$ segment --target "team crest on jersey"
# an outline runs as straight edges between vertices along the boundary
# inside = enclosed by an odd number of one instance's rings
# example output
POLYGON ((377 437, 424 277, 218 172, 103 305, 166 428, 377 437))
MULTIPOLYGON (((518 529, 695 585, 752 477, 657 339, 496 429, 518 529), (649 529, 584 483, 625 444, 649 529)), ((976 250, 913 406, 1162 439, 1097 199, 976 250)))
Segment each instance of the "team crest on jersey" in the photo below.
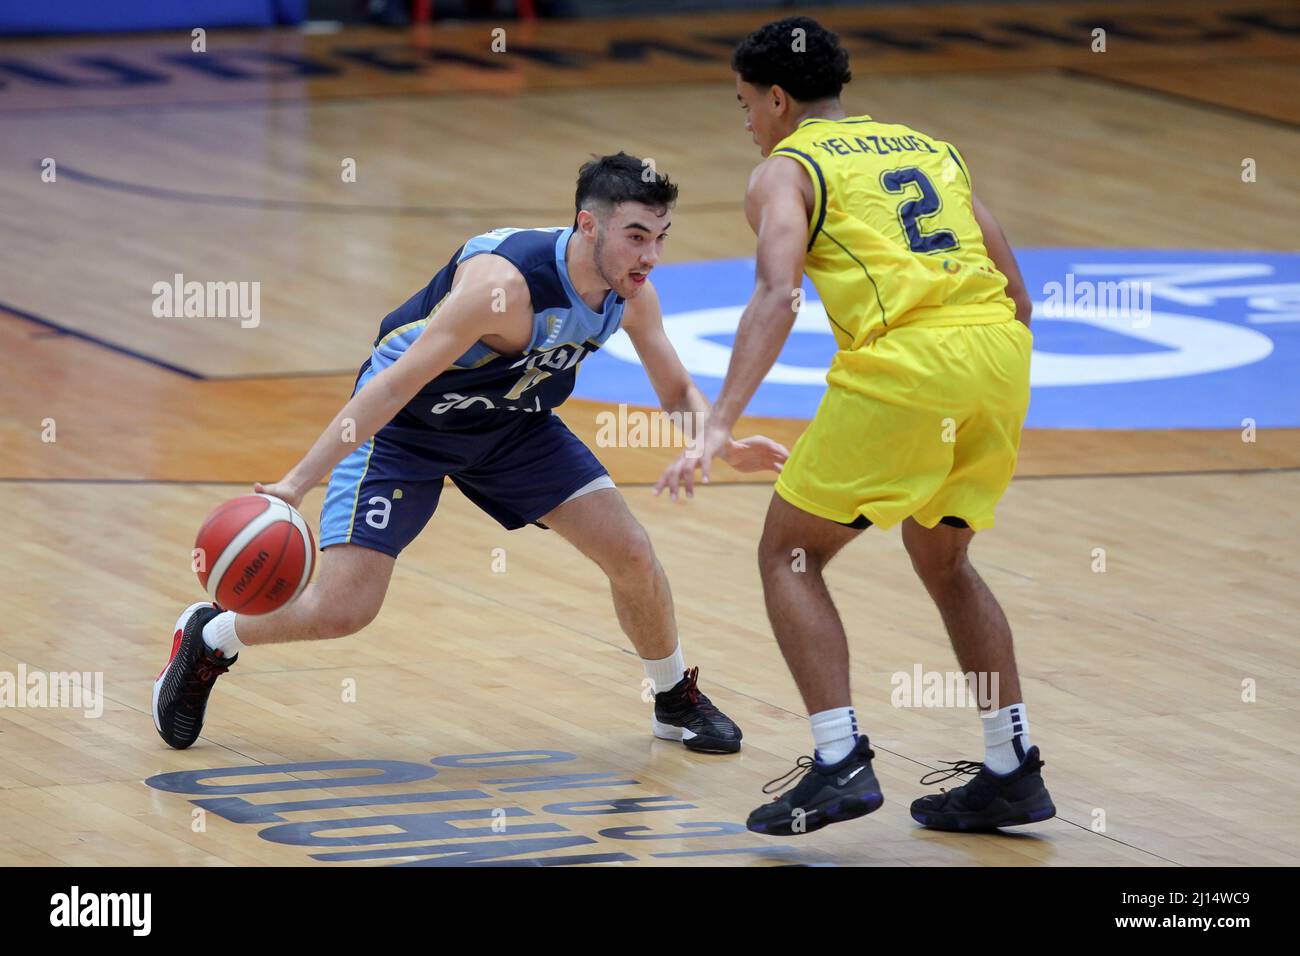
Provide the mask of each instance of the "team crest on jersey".
POLYGON ((476 408, 531 412, 544 410, 539 399, 534 396, 529 403, 525 394, 555 374, 571 370, 590 352, 596 351, 584 345, 565 345, 522 357, 510 365, 510 369, 520 369, 520 375, 503 394, 493 397, 485 395, 470 395, 454 392, 444 393, 441 400, 430 407, 430 412, 435 415, 443 415, 450 411, 476 408))
POLYGON ((509 367, 514 368, 523 368, 527 370, 538 368, 550 369, 554 371, 565 371, 577 365, 590 350, 585 345, 564 345, 522 357, 509 367))

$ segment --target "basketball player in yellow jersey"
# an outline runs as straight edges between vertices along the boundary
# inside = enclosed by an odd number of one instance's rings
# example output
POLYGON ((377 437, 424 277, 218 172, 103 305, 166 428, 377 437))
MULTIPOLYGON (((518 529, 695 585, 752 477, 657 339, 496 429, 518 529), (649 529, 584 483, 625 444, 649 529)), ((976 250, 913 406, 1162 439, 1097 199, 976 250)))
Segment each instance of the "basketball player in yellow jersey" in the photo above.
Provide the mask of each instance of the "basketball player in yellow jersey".
POLYGON ((679 458, 659 484, 690 493, 697 464, 707 481, 710 463, 782 348, 795 320, 794 304, 805 272, 818 290, 837 344, 822 405, 780 474, 760 545, 760 566, 771 625, 811 717, 815 757, 800 759, 794 788, 751 813, 749 829, 780 836, 811 831, 876 810, 884 800, 871 767, 872 751, 851 707, 847 637, 821 572, 838 552, 872 523, 886 529, 898 524, 914 567, 940 611, 963 672, 981 675, 985 760, 956 762, 946 775, 976 774, 966 785, 913 802, 912 817, 925 826, 950 830, 985 830, 1048 819, 1056 812, 1041 778, 1038 749, 1031 747, 1008 623, 998 603, 966 557, 974 531, 993 526, 994 508, 1012 478, 1029 391, 1030 301, 1004 234, 971 191, 971 172, 955 146, 901 125, 845 113, 838 96, 850 76, 847 57, 834 35, 809 18, 794 17, 766 25, 740 43, 732 62, 745 124, 765 158, 749 181, 745 212, 758 238, 755 291, 740 321, 727 378, 702 436, 699 458, 679 458))

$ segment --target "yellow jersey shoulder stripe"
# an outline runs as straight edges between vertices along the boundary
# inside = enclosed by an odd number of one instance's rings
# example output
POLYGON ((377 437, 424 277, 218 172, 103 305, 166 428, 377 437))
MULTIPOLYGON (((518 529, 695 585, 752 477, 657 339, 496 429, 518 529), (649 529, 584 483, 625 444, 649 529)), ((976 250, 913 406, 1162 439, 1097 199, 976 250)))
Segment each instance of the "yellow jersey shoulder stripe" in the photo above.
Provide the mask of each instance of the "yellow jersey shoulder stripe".
POLYGON ((956 149, 950 144, 945 143, 947 150, 961 172, 969 190, 971 187, 970 176, 960 155, 956 149))
POLYGON ((827 200, 826 182, 822 170, 815 160, 807 154, 791 147, 780 147, 772 152, 791 156, 816 175, 813 183, 815 196, 814 211, 814 224, 806 249, 811 250, 821 230, 825 220, 827 200))

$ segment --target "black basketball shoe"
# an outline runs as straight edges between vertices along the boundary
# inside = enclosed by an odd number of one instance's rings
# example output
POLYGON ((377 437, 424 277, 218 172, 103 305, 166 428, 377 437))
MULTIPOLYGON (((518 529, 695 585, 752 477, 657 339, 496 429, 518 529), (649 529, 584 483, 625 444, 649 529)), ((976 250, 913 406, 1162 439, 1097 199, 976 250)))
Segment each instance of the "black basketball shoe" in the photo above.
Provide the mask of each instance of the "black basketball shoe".
POLYGON ((186 749, 200 737, 209 694, 217 677, 224 673, 237 660, 238 654, 226 660, 219 651, 209 650, 202 639, 203 626, 222 610, 211 603, 198 603, 187 608, 177 620, 170 659, 159 675, 153 687, 152 710, 155 726, 163 740, 174 749, 186 749))
POLYGON ((812 757, 804 756, 797 761, 795 769, 763 786, 763 793, 776 792, 798 781, 793 789, 751 812, 747 821, 748 829, 757 833, 784 836, 813 832, 833 823, 845 821, 871 813, 883 804, 883 796, 871 766, 874 755, 866 736, 860 736, 848 756, 833 765, 820 765, 812 757))
POLYGON ((914 820, 929 828, 948 831, 982 831, 1043 821, 1055 816, 1056 810, 1039 772, 1045 763, 1039 758, 1039 749, 1035 746, 1030 748, 1020 766, 1008 774, 1000 775, 973 761, 944 761, 952 769, 936 771, 921 778, 921 783, 930 785, 964 774, 975 774, 974 779, 961 786, 917 799, 911 805, 911 814, 914 820))
POLYGON ((680 741, 690 750, 703 752, 734 753, 741 749, 742 731, 732 720, 716 708, 697 686, 698 666, 683 672, 683 679, 667 691, 656 694, 653 722, 653 735, 662 739, 680 741))

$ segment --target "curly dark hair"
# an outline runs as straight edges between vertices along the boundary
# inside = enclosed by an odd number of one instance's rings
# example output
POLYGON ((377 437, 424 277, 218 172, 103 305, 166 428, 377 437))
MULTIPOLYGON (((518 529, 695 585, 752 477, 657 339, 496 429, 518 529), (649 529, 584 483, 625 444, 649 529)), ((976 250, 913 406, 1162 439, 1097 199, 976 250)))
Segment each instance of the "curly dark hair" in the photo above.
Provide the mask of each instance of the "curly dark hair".
POLYGON ((839 96, 844 85, 851 80, 848 57, 836 35, 811 18, 794 16, 766 24, 742 40, 733 54, 731 66, 745 82, 758 86, 779 86, 795 99, 802 102, 812 102, 839 96))
POLYGON ((652 161, 645 161, 621 151, 616 154, 593 158, 580 168, 575 197, 575 210, 579 211, 592 205, 613 206, 623 202, 640 202, 658 210, 674 205, 678 196, 678 186, 653 167, 652 161))

